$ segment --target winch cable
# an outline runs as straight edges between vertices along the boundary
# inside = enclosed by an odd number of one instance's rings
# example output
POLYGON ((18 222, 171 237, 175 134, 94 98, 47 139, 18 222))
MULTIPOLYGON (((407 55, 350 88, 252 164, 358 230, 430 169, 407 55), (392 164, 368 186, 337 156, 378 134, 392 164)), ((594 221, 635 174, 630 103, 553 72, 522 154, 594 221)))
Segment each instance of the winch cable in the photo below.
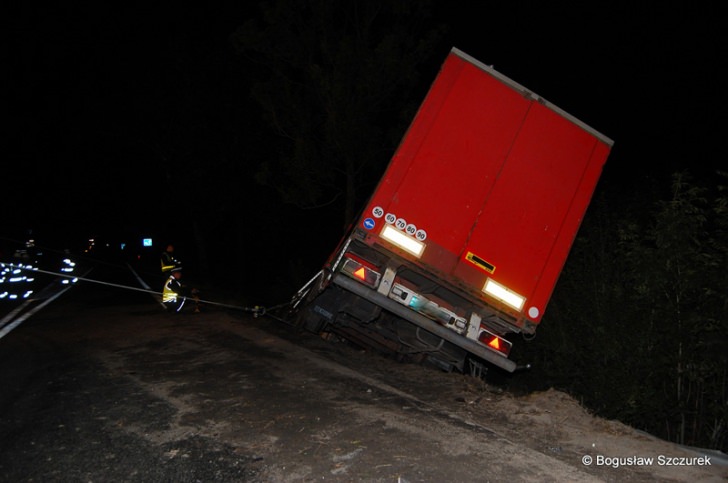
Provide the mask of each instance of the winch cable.
MULTIPOLYGON (((68 285, 61 290, 55 293, 33 308, 14 319, 10 318, 10 314, 3 319, 3 324, 0 329, 0 339, 6 335, 21 324, 31 316, 44 307, 53 301, 72 287, 74 285, 68 285)), ((17 312, 13 312, 12 318, 17 314, 17 312)), ((90 273, 91 269, 89 269, 86 273, 90 273)), ((24 309, 27 304, 23 304, 24 309)), ((77 279, 81 277, 73 277, 77 279)), ((63 274, 57 274, 63 276, 63 274)))
MULTIPOLYGON (((23 270, 57 276, 75 280, 98 284, 133 291, 148 293, 157 296, 161 296, 161 293, 147 288, 140 288, 132 286, 119 284, 108 282, 51 271, 44 270, 37 268, 28 268, 24 266, 10 263, 5 263, 4 265, 23 270)), ((199 303, 236 310, 253 313, 254 317, 264 316, 270 310, 277 309, 290 304, 288 302, 266 309, 264 306, 257 306, 249 307, 222 303, 208 300, 200 299, 199 303)))
MULTIPOLYGON (((29 269, 28 268, 10 263, 4 263, 2 264, 25 270, 32 270, 41 273, 56 275, 72 279, 77 278, 84 281, 112 286, 119 288, 132 290, 146 292, 153 296, 158 303, 163 306, 161 299, 161 293, 152 289, 136 272, 129 263, 125 263, 128 268, 143 288, 142 289, 135 287, 109 283, 91 279, 80 278, 65 274, 40 270, 35 268, 29 269)), ((276 316, 271 313, 280 308, 291 305, 296 301, 294 300, 288 301, 272 307, 257 306, 251 307, 245 307, 237 305, 226 304, 205 300, 199 300, 200 303, 236 310, 240 310, 253 313, 253 317, 267 316, 283 323, 290 324, 287 320, 276 316)), ((95 264, 102 264, 110 267, 123 268, 122 266, 92 257, 80 255, 82 259, 95 264)), ((65 250, 58 250, 47 246, 35 245, 35 247, 51 253, 65 254, 65 250)), ((19 240, 12 239, 0 236, 0 239, 15 242, 13 243, 20 244, 19 240)), ((77 253, 75 257, 80 256, 77 253)))
MULTIPOLYGON (((150 286, 140 277, 130 264, 126 263, 127 267, 132 273, 142 287, 150 292, 152 290, 150 286)), ((164 308, 164 305, 159 297, 155 296, 158 294, 154 291, 153 299, 157 302, 164 308)))

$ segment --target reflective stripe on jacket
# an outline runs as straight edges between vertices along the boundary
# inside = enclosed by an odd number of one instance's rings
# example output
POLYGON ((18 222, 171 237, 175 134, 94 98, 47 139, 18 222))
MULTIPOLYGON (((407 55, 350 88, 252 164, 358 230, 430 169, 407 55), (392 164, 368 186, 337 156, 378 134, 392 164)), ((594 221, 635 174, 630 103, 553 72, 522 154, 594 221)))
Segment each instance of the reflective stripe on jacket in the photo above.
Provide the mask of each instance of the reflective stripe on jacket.
POLYGON ((162 303, 173 302, 177 301, 178 296, 182 295, 183 288, 181 284, 172 274, 168 279, 164 286, 162 296, 162 303))
POLYGON ((161 270, 163 273, 167 273, 178 265, 179 263, 170 253, 164 252, 161 257, 160 264, 161 262, 161 270))

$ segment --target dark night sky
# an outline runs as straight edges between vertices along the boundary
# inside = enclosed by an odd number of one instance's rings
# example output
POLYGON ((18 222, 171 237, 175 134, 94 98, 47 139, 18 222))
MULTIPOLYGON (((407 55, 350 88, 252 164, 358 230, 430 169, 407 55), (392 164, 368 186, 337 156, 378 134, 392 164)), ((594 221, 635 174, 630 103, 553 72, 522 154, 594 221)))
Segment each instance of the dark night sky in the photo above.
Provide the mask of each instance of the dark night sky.
MULTIPOLYGON (((20 7, 10 18, 10 58, 5 77, 10 79, 6 163, 3 183, 14 198, 19 190, 6 187, 11 180, 28 184, 33 202, 4 203, 3 216, 26 226, 68 216, 75 207, 85 207, 80 217, 102 219, 148 216, 159 209, 143 202, 161 183, 146 176, 145 160, 154 156, 154 143, 138 128, 151 117, 174 118, 173 114, 154 111, 174 103, 155 102, 179 79, 169 78, 173 64, 229 56, 228 36, 249 16, 249 7, 113 7, 99 4, 84 8, 61 5, 20 7), (132 213, 124 213, 118 206, 129 206, 132 213)), ((617 6, 613 3, 571 2, 557 8, 528 2, 447 2, 438 3, 438 20, 451 25, 440 52, 434 53, 430 83, 449 48, 454 46, 498 70, 616 141, 601 184, 636 180, 631 189, 644 177, 663 176, 674 170, 688 168, 703 172, 726 167, 722 115, 725 106, 726 64, 725 20, 716 3, 685 2, 676 7, 650 2, 654 6, 617 6)), ((230 81, 210 75, 207 96, 231 94, 230 105, 247 95, 223 84, 230 81)))
MULTIPOLYGON (((726 82, 725 16, 718 13, 717 7, 701 6, 695 2, 678 2, 684 6, 665 8, 671 4, 649 2, 651 7, 632 2, 628 8, 619 2, 603 3, 601 9, 596 2, 569 2, 555 11, 547 4, 531 9, 520 9, 503 5, 493 8, 481 28, 499 24, 495 31, 484 38, 463 34, 464 49, 560 107, 616 141, 615 147, 605 169, 605 175, 625 176, 654 174, 659 171, 702 166, 713 168, 726 165, 720 146, 721 116, 725 102, 717 92, 726 82)), ((466 15, 462 28, 471 33, 479 22, 476 16, 466 15)))

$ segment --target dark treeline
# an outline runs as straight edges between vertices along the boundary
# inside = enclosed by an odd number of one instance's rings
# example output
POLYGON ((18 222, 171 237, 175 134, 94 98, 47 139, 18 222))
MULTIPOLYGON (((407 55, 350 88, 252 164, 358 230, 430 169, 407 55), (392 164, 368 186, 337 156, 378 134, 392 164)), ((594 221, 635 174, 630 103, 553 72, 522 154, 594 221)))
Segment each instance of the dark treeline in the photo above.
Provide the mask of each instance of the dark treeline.
POLYGON ((728 295, 728 176, 723 174, 704 184, 695 181, 684 171, 636 196, 625 196, 623 190, 599 195, 592 203, 553 296, 545 318, 534 342, 517 344, 516 350, 535 367, 518 383, 529 383, 531 387, 557 387, 568 391, 601 416, 618 419, 638 428, 677 443, 725 450, 728 446, 728 295))
MULTIPOLYGON (((192 275, 206 285, 227 287, 241 300, 267 305, 285 301, 320 268, 381 174, 448 51, 454 46, 479 57, 459 42, 448 2, 369 0, 269 1, 212 19, 194 12, 118 12, 93 21, 59 4, 34 13, 30 27, 15 29, 17 59, 10 64, 14 82, 12 142, 14 164, 3 180, 23 178, 29 170, 39 175, 32 188, 43 195, 31 200, 8 183, 2 218, 20 227, 44 225, 59 236, 70 230, 74 236, 91 226, 110 238, 153 234, 158 243, 173 242, 192 275)), ((534 388, 558 387, 580 398, 588 408, 673 441, 726 450, 728 430, 728 211, 724 177, 692 179, 683 171, 634 188, 614 177, 602 179, 535 340, 515 342, 513 357, 533 364, 533 370, 512 375, 509 384, 534 388)), ((610 101, 584 92, 564 104, 550 96, 549 85, 569 86, 567 76, 553 70, 547 37, 518 46, 515 32, 495 29, 504 20, 514 29, 525 20, 548 27, 531 7, 529 16, 511 17, 493 7, 498 18, 477 18, 474 45, 514 64, 539 61, 531 80, 512 75, 519 82, 545 81, 543 95, 567 110, 601 102, 594 112, 611 110, 610 101)), ((606 164, 651 171, 650 151, 638 145, 645 133, 628 137, 621 112, 597 126, 624 148, 606 164)), ((554 50, 572 53, 560 66, 582 62, 564 27, 564 37, 554 50)), ((580 79, 576 68, 574 86, 592 80, 597 69, 580 79)), ((659 163, 672 169, 681 162, 662 156, 659 163)), ((603 83, 598 89, 604 94, 615 84, 603 83)), ((710 149, 706 142, 694 142, 704 153, 710 149)), ((658 117, 650 108, 638 113, 658 117)), ((692 120, 707 124, 708 115, 692 120)))

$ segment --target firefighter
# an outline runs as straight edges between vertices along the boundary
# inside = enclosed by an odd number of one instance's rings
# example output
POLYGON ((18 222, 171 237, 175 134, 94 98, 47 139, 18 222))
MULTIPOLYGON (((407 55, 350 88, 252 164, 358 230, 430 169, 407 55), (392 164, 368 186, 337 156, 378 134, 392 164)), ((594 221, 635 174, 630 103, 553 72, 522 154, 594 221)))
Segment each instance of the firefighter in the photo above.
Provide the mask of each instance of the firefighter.
POLYGON ((161 270, 163 275, 166 275, 170 273, 172 269, 180 266, 180 262, 175 258, 174 253, 174 247, 172 244, 168 244, 165 251, 161 255, 161 270))
MULTIPOLYGON (((181 283, 182 273, 182 267, 178 266, 170 269, 170 275, 163 288, 162 297, 162 303, 166 307, 168 312, 175 313, 179 313, 182 309, 187 301, 188 295, 192 296, 196 303, 199 299, 197 296, 198 292, 196 288, 188 291, 186 286, 181 283)), ((199 307, 197 302, 194 311, 199 313, 199 307)))

